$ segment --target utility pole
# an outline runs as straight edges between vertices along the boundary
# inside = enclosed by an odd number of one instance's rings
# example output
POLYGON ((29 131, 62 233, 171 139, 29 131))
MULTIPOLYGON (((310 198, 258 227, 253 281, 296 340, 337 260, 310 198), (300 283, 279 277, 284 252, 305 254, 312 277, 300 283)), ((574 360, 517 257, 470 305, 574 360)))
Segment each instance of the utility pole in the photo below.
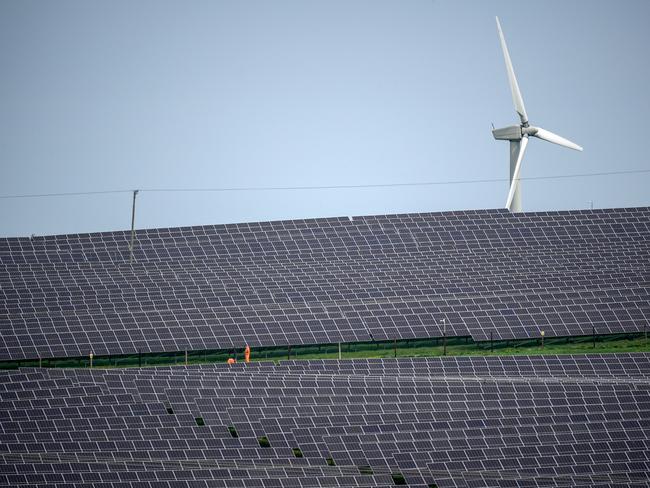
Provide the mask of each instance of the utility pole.
POLYGON ((134 247, 135 229, 134 227, 135 223, 135 215, 136 201, 136 197, 139 191, 138 189, 133 191, 132 214, 131 237, 129 249, 129 262, 133 262, 133 253, 134 247))

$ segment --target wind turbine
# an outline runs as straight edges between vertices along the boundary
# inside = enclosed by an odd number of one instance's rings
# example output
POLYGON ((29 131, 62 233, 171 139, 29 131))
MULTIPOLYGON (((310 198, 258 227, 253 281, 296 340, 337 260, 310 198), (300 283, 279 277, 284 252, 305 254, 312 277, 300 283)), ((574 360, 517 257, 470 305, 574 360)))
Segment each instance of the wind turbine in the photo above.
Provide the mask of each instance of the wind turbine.
POLYGON ((506 43, 498 17, 496 19, 499 37, 504 57, 510 86, 515 109, 521 121, 520 125, 516 125, 492 130, 494 138, 498 140, 510 140, 510 188, 506 204, 506 208, 513 212, 522 212, 519 180, 522 161, 528 143, 529 135, 534 137, 582 152, 582 147, 560 136, 539 127, 530 126, 522 97, 516 78, 506 43))

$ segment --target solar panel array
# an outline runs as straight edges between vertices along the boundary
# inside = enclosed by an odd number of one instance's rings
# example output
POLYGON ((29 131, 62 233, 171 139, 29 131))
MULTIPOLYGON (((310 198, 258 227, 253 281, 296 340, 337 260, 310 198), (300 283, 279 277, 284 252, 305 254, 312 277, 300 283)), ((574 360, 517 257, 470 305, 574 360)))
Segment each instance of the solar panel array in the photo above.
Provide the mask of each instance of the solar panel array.
POLYGON ((295 362, 132 369, 26 369, 0 373, 0 485, 39 487, 88 486, 117 487, 360 487, 405 485, 417 487, 548 486, 648 486, 650 478, 650 353, 583 356, 489 357, 295 362))
POLYGON ((476 340, 538 337, 543 329, 548 336, 598 334, 642 330, 650 324, 649 262, 650 207, 639 208, 512 214, 504 210, 490 210, 304 220, 136 231, 135 263, 129 264, 127 232, 0 239, 0 359, 40 358, 192 350, 266 346, 438 337, 447 336, 471 336, 476 340))

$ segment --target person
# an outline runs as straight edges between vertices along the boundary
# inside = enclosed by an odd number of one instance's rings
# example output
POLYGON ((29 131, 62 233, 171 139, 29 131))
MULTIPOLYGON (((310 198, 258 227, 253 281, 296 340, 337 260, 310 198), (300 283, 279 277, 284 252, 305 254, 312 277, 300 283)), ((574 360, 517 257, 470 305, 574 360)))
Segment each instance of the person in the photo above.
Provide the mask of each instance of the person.
POLYGON ((235 359, 231 357, 232 358, 228 358, 227 363, 230 364, 235 364, 236 362, 236 360, 235 359))
POLYGON ((245 349, 244 354, 245 362, 248 363, 250 362, 250 356, 251 350, 248 344, 247 343, 245 349))

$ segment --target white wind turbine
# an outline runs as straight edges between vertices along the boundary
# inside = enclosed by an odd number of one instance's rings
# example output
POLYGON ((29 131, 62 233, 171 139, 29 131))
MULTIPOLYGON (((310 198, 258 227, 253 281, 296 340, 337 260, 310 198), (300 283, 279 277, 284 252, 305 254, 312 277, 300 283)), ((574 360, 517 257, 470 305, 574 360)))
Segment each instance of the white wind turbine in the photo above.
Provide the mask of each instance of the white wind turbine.
POLYGON ((494 139, 510 141, 510 188, 506 204, 506 208, 513 212, 522 212, 521 196, 519 179, 522 161, 528 142, 529 135, 575 150, 582 151, 582 147, 560 136, 539 127, 530 126, 521 93, 517 82, 512 64, 500 23, 497 16, 496 21, 501 44, 505 60, 508 77, 515 109, 519 116, 521 124, 493 130, 494 139))

